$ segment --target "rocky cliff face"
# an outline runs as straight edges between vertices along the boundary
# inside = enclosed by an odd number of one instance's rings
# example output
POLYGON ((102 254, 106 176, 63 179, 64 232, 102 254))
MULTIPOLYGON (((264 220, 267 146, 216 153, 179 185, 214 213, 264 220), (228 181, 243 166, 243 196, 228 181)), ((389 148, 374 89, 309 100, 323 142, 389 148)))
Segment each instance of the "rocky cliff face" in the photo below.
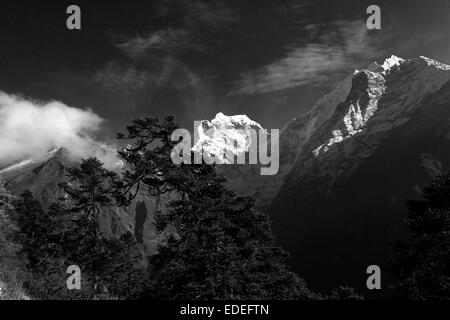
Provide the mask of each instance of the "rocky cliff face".
POLYGON ((374 63, 364 70, 356 70, 352 77, 344 80, 332 93, 325 97, 309 112, 288 124, 282 134, 282 155, 292 167, 282 185, 270 209, 275 231, 280 241, 292 254, 295 267, 312 285, 321 288, 347 283, 363 288, 365 283, 365 268, 371 264, 378 264, 383 268, 389 257, 393 242, 400 239, 405 232, 402 221, 406 213, 405 198, 418 197, 421 187, 430 181, 430 174, 435 174, 450 164, 450 67, 425 57, 407 60, 393 56, 380 65, 374 63))

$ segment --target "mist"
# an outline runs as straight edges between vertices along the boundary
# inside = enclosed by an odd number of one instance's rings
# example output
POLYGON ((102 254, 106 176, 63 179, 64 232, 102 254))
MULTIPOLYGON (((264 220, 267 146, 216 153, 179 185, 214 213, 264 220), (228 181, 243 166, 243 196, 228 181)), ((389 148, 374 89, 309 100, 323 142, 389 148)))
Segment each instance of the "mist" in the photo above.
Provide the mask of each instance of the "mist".
POLYGON ((74 160, 95 156, 108 168, 114 168, 119 162, 114 148, 100 143, 94 139, 95 135, 100 129, 104 120, 90 109, 81 109, 69 106, 57 101, 44 102, 36 101, 16 95, 10 94, 0 91, 0 167, 7 165, 15 161, 43 156, 52 149, 63 147, 68 150, 69 156, 74 160))

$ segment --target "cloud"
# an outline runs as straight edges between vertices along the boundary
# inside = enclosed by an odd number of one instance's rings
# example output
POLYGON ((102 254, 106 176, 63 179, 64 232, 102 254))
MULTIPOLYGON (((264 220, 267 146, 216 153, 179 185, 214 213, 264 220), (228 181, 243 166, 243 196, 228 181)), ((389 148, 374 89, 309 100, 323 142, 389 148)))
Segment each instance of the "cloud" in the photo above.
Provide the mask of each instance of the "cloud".
POLYGON ((142 30, 136 34, 117 34, 113 32, 109 32, 112 44, 123 54, 120 58, 110 61, 93 75, 92 83, 107 91, 108 95, 116 97, 121 101, 120 105, 127 109, 137 109, 150 106, 154 109, 158 109, 158 104, 165 105, 167 101, 175 101, 175 107, 188 114, 204 109, 212 98, 210 83, 210 69, 198 67, 205 60, 210 60, 216 49, 212 40, 219 39, 218 35, 225 30, 229 31, 228 27, 239 20, 238 15, 229 9, 225 1, 217 0, 210 1, 196 0, 169 0, 157 2, 152 13, 154 20, 168 22, 156 29, 142 30), (169 96, 162 98, 160 92, 170 92, 169 96))
POLYGON ((105 67, 94 74, 93 82, 101 84, 106 89, 113 91, 126 98, 131 98, 142 90, 148 89, 152 82, 153 82, 151 74, 145 70, 140 70, 134 66, 114 61, 110 61, 105 67))
POLYGON ((156 54, 160 52, 167 54, 174 54, 181 51, 188 51, 186 50, 201 52, 206 50, 204 46, 196 42, 190 31, 183 29, 162 29, 149 33, 144 36, 140 35, 133 37, 116 36, 117 40, 116 41, 115 46, 125 53, 130 57, 134 59, 144 58, 149 55, 156 54))
POLYGON ((228 7, 226 1, 218 0, 210 0, 206 1, 198 0, 166 0, 156 6, 156 8, 162 17, 170 17, 176 11, 181 23, 191 30, 193 29, 208 28, 208 30, 226 28, 230 25, 239 21, 240 19, 239 15, 228 7))
POLYGON ((93 140, 92 136, 99 130, 103 120, 90 109, 80 109, 68 106, 60 102, 54 101, 45 103, 29 100, 15 95, 11 95, 0 91, 0 164, 5 165, 13 161, 42 156, 52 149, 63 147, 68 150, 70 156, 76 159, 96 156, 109 168, 114 167, 118 162, 114 148, 103 145, 93 140))
MULTIPOLYGON (((187 107, 187 111, 191 112, 210 99, 208 88, 201 74, 185 63, 185 53, 207 54, 208 48, 197 41, 198 36, 194 27, 184 20, 180 29, 168 28, 133 36, 119 35, 110 34, 113 44, 126 55, 127 59, 123 61, 114 60, 107 63, 105 67, 95 73, 92 80, 93 84, 100 84, 102 88, 108 90, 111 94, 118 95, 123 101, 123 106, 127 108, 135 108, 144 102, 149 105, 160 91, 168 88, 175 89, 183 104, 187 107)), ((207 21, 215 15, 211 13, 207 14, 205 9, 201 10, 194 4, 189 4, 190 11, 197 12, 188 16, 199 15, 195 20, 207 21), (202 11, 201 15, 198 11, 202 11)), ((182 16, 186 19, 186 12, 182 16)))
POLYGON ((117 92, 131 100, 137 100, 140 94, 145 94, 146 98, 151 98, 160 87, 169 86, 179 89, 190 88, 195 88, 201 78, 178 57, 178 53, 190 50, 201 52, 204 48, 200 45, 196 44, 191 40, 189 31, 166 29, 147 34, 147 36, 135 36, 131 37, 121 36, 116 36, 116 41, 115 46, 127 55, 133 61, 129 62, 110 61, 105 68, 101 70, 94 75, 94 82, 100 83, 106 88, 117 92), (117 42, 117 38, 122 39, 117 42))
POLYGON ((208 1, 198 0, 166 0, 155 5, 155 11, 157 15, 157 19, 164 19, 171 22, 172 26, 131 36, 109 34, 112 38, 114 45, 131 58, 137 60, 149 57, 160 57, 163 55, 170 55, 172 56, 190 51, 199 53, 208 54, 209 46, 209 37, 223 31, 230 31, 229 27, 240 21, 239 15, 228 6, 225 1, 217 0, 208 1))
POLYGON ((134 64, 115 61, 110 61, 105 67, 94 74, 92 81, 93 85, 99 85, 110 94, 120 99, 122 107, 128 110, 135 109, 144 102, 149 105, 158 93, 165 88, 174 88, 178 94, 183 97, 183 102, 191 111, 196 108, 209 98, 207 87, 201 76, 195 72, 186 64, 172 56, 166 56, 158 60, 147 60, 145 64, 141 64, 138 66, 134 64))
POLYGON ((272 63, 246 73, 242 75, 237 88, 232 94, 254 94, 265 93, 283 90, 305 85, 326 85, 347 73, 363 62, 369 61, 383 53, 377 44, 378 39, 372 39, 369 35, 369 31, 363 21, 335 21, 332 26, 312 24, 303 27, 308 34, 306 43, 292 43, 287 49, 287 54, 282 58, 272 63))

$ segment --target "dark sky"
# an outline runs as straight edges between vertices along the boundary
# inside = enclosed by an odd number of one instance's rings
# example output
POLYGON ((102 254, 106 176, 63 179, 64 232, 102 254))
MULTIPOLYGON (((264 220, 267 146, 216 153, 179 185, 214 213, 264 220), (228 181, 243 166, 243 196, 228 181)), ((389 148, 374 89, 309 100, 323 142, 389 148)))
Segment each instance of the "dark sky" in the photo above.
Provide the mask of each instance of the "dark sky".
POLYGON ((407 58, 423 55, 450 64, 450 0, 376 1, 355 0, 351 1, 322 0, 298 1, 237 0, 99 1, 12 1, 0 4, 0 90, 40 100, 58 100, 68 105, 83 108, 88 107, 107 120, 106 130, 112 131, 121 130, 131 118, 139 115, 160 116, 174 114, 182 125, 191 128, 193 120, 210 119, 218 112, 229 114, 246 114, 267 128, 282 128, 287 121, 312 107, 317 99, 329 91, 335 83, 357 68, 376 60, 380 62, 392 54, 407 58), (69 31, 66 27, 66 7, 71 4, 80 5, 82 14, 82 31, 69 31), (365 25, 366 9, 370 3, 381 6, 382 29, 368 31, 365 25))

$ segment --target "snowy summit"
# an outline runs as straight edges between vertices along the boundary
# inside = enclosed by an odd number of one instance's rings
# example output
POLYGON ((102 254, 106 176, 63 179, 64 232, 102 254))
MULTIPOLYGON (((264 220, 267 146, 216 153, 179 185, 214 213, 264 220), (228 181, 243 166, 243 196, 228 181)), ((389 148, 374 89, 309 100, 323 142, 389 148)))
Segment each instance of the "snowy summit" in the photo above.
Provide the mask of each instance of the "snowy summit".
POLYGON ((210 121, 206 120, 200 121, 200 124, 195 128, 196 140, 195 144, 192 149, 194 152, 203 153, 216 157, 218 163, 229 163, 225 156, 226 152, 231 152, 236 156, 248 151, 251 144, 252 144, 251 129, 257 131, 262 130, 266 132, 259 123, 252 120, 245 115, 239 115, 227 116, 220 112, 216 114, 215 118, 210 121))

